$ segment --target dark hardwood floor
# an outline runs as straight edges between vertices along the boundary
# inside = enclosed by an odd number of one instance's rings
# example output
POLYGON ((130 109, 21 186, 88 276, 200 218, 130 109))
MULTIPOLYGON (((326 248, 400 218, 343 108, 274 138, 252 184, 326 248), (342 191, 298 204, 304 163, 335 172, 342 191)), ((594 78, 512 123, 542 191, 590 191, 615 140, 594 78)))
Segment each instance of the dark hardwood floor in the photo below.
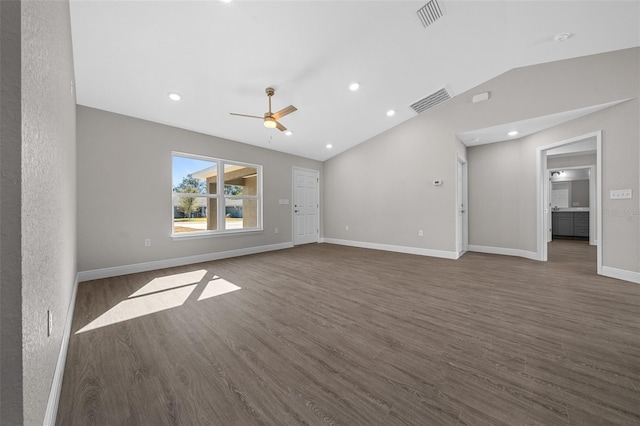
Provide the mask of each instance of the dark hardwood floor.
POLYGON ((456 261, 316 243, 281 251, 80 283, 58 415, 57 425, 569 425, 640 425, 640 285, 596 276, 596 249, 580 241, 554 241, 549 247, 549 263, 469 252, 456 261))

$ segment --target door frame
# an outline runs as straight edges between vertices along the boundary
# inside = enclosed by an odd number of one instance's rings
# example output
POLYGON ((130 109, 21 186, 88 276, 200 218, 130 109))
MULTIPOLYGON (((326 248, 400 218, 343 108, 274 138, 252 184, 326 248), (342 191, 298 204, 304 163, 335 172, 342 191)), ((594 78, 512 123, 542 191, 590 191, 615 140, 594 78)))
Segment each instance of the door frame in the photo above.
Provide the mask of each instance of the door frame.
POLYGON ((296 170, 313 173, 317 176, 318 182, 317 180, 316 197, 317 201, 316 212, 318 230, 316 242, 320 241, 321 220, 320 213, 320 180, 319 182, 320 175, 320 171, 318 170, 294 166, 292 167, 291 182, 291 189, 292 199, 290 204, 291 226, 292 245, 296 246, 296 235, 295 230, 296 224, 294 208, 295 204, 295 189, 296 189, 295 174, 296 170))
POLYGON ((537 239, 537 247, 536 256, 539 261, 548 261, 548 249, 547 244, 549 223, 548 214, 549 208, 548 203, 549 197, 548 193, 549 189, 548 180, 549 173, 546 160, 547 150, 594 137, 596 138, 596 206, 595 210, 596 216, 596 236, 595 240, 597 247, 597 273, 602 275, 602 248, 603 244, 602 219, 603 208, 602 203, 602 178, 603 174, 602 165, 602 130, 554 143, 542 146, 536 148, 536 172, 537 176, 536 195, 537 239))
POLYGON ((467 160, 457 154, 456 163, 456 204, 455 208, 456 228, 456 254, 458 258, 468 251, 468 216, 469 212, 468 199, 468 165, 467 160), (462 215, 462 222, 460 225, 458 218, 460 211, 459 207, 461 203, 464 207, 465 211, 462 215), (458 183, 460 168, 462 173, 462 192, 458 191, 459 186, 458 183))

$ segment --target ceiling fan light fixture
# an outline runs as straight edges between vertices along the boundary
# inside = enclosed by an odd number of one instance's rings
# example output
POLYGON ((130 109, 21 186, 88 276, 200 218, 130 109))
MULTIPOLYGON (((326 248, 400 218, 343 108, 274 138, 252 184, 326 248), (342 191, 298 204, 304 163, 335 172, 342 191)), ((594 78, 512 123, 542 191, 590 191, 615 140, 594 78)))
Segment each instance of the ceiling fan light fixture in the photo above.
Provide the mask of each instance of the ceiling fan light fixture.
POLYGON ((267 128, 271 129, 276 128, 277 124, 275 119, 271 117, 266 117, 264 120, 264 126, 267 128))
POLYGON ((248 115, 249 114, 229 113, 232 115, 247 117, 252 118, 262 119, 264 127, 271 129, 276 128, 282 132, 286 132, 287 128, 279 122, 280 119, 298 110, 292 104, 274 113, 272 111, 271 99, 275 92, 273 88, 269 87, 264 90, 268 98, 268 111, 264 113, 264 116, 248 115))

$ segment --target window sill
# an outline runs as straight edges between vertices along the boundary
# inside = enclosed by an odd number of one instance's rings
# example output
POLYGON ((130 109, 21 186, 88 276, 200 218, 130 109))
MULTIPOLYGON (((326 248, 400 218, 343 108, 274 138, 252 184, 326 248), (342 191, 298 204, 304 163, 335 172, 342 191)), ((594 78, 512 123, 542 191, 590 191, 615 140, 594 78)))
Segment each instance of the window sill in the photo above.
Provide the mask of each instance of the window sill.
POLYGON ((211 238, 229 236, 261 233, 265 230, 261 228, 254 228, 256 229, 236 230, 219 231, 211 232, 191 232, 187 234, 183 233, 176 234, 172 232, 171 236, 174 241, 190 240, 195 239, 211 238))

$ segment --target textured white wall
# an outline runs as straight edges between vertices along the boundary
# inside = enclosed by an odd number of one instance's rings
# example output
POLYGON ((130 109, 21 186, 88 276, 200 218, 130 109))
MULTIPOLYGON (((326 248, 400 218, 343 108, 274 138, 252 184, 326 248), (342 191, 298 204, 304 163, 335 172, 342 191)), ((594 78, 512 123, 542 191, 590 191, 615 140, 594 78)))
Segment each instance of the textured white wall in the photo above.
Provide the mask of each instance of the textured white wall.
POLYGON ((69 6, 67 1, 22 1, 22 281, 23 309, 22 316, 23 338, 23 367, 24 425, 42 425, 57 361, 61 345, 64 325, 76 276, 76 189, 75 94, 72 89, 73 67, 69 6), (53 313, 53 335, 47 338, 47 309, 53 313))
POLYGON ((292 167, 296 166, 323 171, 322 163, 253 146, 78 105, 78 267, 80 271, 87 271, 261 246, 292 242, 291 205, 278 205, 279 199, 292 199, 292 167), (172 226, 171 171, 171 151, 175 151, 263 165, 263 178, 264 232, 174 241, 170 235, 172 226), (145 247, 143 241, 148 238, 152 240, 151 247, 145 247), (273 233, 278 226, 279 234, 273 233))
POLYGON ((0 1, 0 195, 0 373, 0 424, 6 425, 22 424, 22 326, 21 231, 21 189, 20 185, 21 165, 21 121, 20 108, 21 87, 20 60, 21 56, 20 21, 20 2, 0 1))

